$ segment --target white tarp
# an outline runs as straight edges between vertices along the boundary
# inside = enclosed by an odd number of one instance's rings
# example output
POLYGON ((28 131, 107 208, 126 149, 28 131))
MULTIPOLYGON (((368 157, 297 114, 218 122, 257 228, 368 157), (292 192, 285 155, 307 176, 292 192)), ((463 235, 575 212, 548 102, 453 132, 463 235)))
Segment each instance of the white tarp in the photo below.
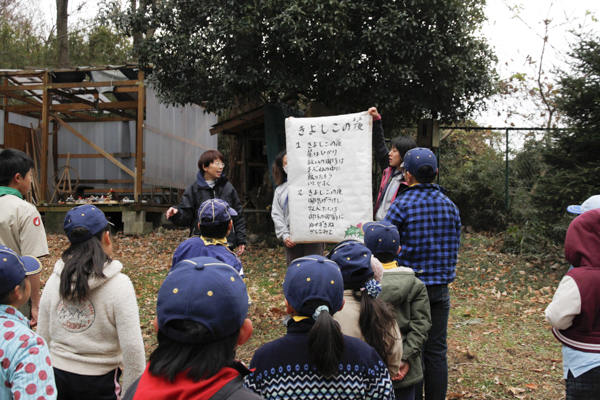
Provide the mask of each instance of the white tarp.
POLYGON ((372 187, 371 183, 372 153, 372 118, 366 111, 361 113, 315 118, 286 118, 286 139, 288 163, 288 186, 290 214, 290 228, 291 240, 297 243, 308 242, 338 242, 345 239, 362 237, 360 223, 372 220, 372 187))

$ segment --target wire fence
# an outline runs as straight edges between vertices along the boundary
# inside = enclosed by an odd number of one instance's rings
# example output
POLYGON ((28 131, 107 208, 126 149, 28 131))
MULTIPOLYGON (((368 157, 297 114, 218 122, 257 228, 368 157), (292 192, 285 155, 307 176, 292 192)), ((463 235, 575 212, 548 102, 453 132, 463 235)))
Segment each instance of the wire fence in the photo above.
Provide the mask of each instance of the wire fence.
MULTIPOLYGON (((531 199, 536 190, 539 178, 544 175, 546 169, 542 158, 543 145, 547 139, 547 133, 555 128, 491 127, 440 127, 440 138, 447 138, 440 141, 440 148, 433 149, 438 159, 439 172, 437 183, 449 190, 450 195, 480 197, 459 199, 465 209, 460 211, 471 212, 467 208, 482 207, 487 213, 498 212, 504 213, 502 221, 509 222, 512 207, 524 207, 531 203, 531 199), (487 147, 479 152, 485 156, 469 158, 468 154, 478 153, 473 149, 466 149, 460 147, 481 146, 487 147), (468 133, 477 133, 476 141, 468 144, 468 133), (465 135, 467 139, 453 140, 461 135, 465 135), (481 139, 484 131, 489 133, 485 139, 481 139)), ((374 161, 373 168, 373 195, 376 199, 382 174, 379 166, 374 161)), ((403 134, 415 138, 416 128, 402 130, 403 134)))

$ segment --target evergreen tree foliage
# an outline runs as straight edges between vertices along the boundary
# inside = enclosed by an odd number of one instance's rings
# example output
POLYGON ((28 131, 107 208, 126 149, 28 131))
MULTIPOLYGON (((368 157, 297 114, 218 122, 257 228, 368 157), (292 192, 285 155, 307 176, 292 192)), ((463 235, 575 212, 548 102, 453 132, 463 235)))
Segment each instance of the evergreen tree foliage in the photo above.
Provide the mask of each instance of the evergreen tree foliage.
POLYGON ((570 70, 560 72, 559 89, 560 94, 557 98, 557 106, 566 118, 569 126, 568 130, 554 131, 543 152, 543 157, 548 166, 545 174, 540 179, 539 190, 535 195, 536 203, 541 211, 540 215, 549 223, 555 222, 551 215, 564 214, 567 206, 571 204, 580 204, 592 195, 600 194, 600 112, 600 43, 597 38, 582 39, 572 49, 571 54, 570 70))
POLYGON ((154 32, 153 36, 147 36, 136 49, 140 61, 154 66, 153 82, 163 101, 172 104, 199 103, 215 113, 240 105, 282 101, 299 105, 314 101, 325 104, 335 112, 355 112, 376 104, 386 115, 386 121, 409 122, 426 117, 438 118, 445 122, 461 120, 483 107, 483 102, 493 91, 495 76, 493 68, 495 57, 486 41, 477 31, 484 20, 483 0, 354 0, 277 0, 249 1, 197 0, 142 1, 137 9, 121 15, 118 24, 131 35, 141 32, 154 32))

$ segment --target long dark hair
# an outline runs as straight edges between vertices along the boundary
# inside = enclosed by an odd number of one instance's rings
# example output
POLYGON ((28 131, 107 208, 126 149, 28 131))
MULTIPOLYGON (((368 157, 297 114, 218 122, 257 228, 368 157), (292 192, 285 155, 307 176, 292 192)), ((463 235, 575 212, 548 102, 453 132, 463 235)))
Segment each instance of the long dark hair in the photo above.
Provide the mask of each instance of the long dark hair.
MULTIPOLYGON (((172 383, 178 374, 188 370, 187 376, 195 382, 204 379, 208 379, 215 375, 224 367, 233 367, 235 360, 235 347, 239 334, 239 330, 224 338, 212 342, 187 344, 172 339, 162 332, 158 331, 158 346, 149 357, 149 372, 154 376, 161 377, 172 383)), ((198 322, 189 320, 175 320, 167 322, 170 327, 200 338, 206 334, 207 328, 198 322)))
MULTIPOLYGON (((80 301, 89 294, 90 290, 88 280, 92 275, 102 279, 106 278, 103 272, 104 265, 108 262, 112 261, 111 257, 104 252, 101 243, 102 237, 109 229, 108 224, 105 228, 89 239, 78 243, 72 243, 63 253, 61 257, 64 263, 64 268, 61 274, 59 292, 62 299, 67 299, 74 298, 80 301)), ((77 227, 72 230, 71 236, 75 238, 83 236, 89 233, 89 229, 82 227, 77 227)))
POLYGON ((272 165, 272 174, 276 185, 278 186, 285 182, 287 178, 287 175, 283 169, 283 159, 286 155, 286 150, 282 150, 276 157, 272 165))
POLYGON ((375 349, 385 364, 388 365, 388 355, 393 349, 395 340, 399 340, 392 334, 396 320, 396 314, 386 303, 381 300, 370 297, 366 291, 361 291, 358 287, 353 289, 352 293, 355 299, 361 301, 361 307, 359 319, 359 325, 365 342, 375 349))
MULTIPOLYGON (((308 338, 309 354, 311 359, 315 364, 318 372, 328 378, 339 374, 339 364, 345 350, 345 342, 339 324, 335 321, 330 313, 326 311, 322 311, 310 331, 308 338)), ((326 305, 329 309, 332 306, 322 300, 310 300, 305 303, 306 307, 316 310, 319 306, 326 305)))

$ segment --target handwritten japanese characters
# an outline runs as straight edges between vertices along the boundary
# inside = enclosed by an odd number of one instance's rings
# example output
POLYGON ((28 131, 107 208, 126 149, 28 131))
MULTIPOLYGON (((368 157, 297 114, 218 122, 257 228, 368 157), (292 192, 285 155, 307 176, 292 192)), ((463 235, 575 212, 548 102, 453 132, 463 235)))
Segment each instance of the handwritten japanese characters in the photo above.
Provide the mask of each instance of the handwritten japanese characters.
POLYGON ((372 220, 371 177, 372 117, 366 112, 353 114, 314 118, 287 118, 286 123, 286 134, 288 165, 288 189, 290 213, 290 226, 291 240, 297 243, 308 242, 336 242, 356 236, 348 233, 358 231, 359 223, 372 220))

